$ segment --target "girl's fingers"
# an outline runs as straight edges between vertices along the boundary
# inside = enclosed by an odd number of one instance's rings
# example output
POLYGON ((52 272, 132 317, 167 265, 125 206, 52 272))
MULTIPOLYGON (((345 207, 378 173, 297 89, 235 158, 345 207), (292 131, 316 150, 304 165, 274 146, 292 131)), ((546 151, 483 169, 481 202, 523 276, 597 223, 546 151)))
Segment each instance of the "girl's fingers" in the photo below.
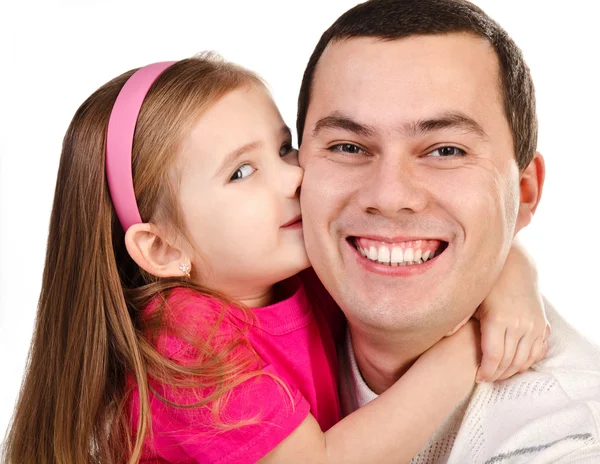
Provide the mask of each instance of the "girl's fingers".
POLYGON ((543 346, 544 346, 544 340, 539 336, 534 342, 529 355, 527 361, 520 371, 523 372, 529 369, 533 364, 533 363, 537 362, 543 358, 545 354, 543 346))
POLYGON ((516 352, 511 364, 505 371, 498 379, 501 380, 507 379, 511 377, 518 372, 523 370, 529 359, 532 349, 537 339, 533 339, 529 337, 525 336, 520 339, 518 344, 516 352))
POLYGON ((532 362, 532 364, 540 361, 545 358, 547 352, 548 344, 546 339, 538 338, 534 346, 530 355, 532 362))
POLYGON ((547 340, 551 333, 551 327, 549 323, 549 322, 546 321, 545 329, 543 337, 544 342, 546 340, 547 340))
POLYGON ((544 333, 541 337, 537 337, 532 345, 530 353, 528 358, 525 364, 519 370, 519 372, 524 372, 531 368, 533 364, 540 361, 544 359, 547 353, 548 347, 547 340, 551 332, 551 328, 548 322, 546 322, 544 333))
POLYGON ((499 326, 489 322, 481 325, 482 361, 477 373, 476 382, 485 382, 497 371, 498 367, 504 356, 506 327, 504 326, 499 326))
POLYGON ((548 342, 547 340, 543 340, 542 344, 541 353, 535 360, 534 358, 534 363, 539 362, 544 359, 547 355, 547 354, 549 347, 548 342))
POLYGON ((491 382, 498 380, 511 365, 515 356, 518 344, 522 336, 517 336, 513 331, 507 330, 505 334, 504 349, 504 353, 502 359, 497 368, 495 373, 487 380, 491 382))

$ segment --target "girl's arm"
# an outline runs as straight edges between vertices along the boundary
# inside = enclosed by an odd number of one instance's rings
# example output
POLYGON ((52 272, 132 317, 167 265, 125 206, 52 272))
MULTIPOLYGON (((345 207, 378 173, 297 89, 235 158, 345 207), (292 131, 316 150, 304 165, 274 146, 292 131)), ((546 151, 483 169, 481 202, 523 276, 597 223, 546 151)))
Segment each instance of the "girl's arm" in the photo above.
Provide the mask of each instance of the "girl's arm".
POLYGON ((309 415, 297 429, 259 462, 263 464, 300 463, 330 464, 335 463, 353 464, 376 463, 398 463, 409 462, 422 447, 456 405, 472 389, 479 362, 479 327, 475 321, 470 321, 453 335, 443 339, 422 355, 408 371, 390 388, 377 398, 348 416, 324 433, 313 416, 309 415))

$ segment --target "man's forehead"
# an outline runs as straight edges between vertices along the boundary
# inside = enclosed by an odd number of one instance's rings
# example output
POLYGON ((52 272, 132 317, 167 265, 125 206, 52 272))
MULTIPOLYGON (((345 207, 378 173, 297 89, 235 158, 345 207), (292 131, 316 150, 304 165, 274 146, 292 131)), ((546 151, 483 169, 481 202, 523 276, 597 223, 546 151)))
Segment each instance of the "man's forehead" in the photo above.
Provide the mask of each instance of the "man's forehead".
POLYGON ((498 72, 498 61, 497 56, 491 44, 487 40, 469 33, 460 33, 447 34, 413 35, 403 38, 390 40, 374 37, 356 37, 347 39, 333 40, 327 45, 316 67, 313 83, 313 89, 320 84, 330 82, 332 78, 336 79, 364 75, 375 67, 382 71, 401 71, 419 66, 422 70, 427 63, 431 67, 442 60, 455 63, 458 58, 467 59, 471 62, 477 59, 485 61, 490 66, 489 71, 498 72))
POLYGON ((427 106, 440 106, 435 111, 445 111, 465 110, 493 102, 502 106, 498 75, 498 60, 492 46, 484 39, 465 33, 442 35, 422 35, 392 40, 364 37, 336 41, 329 44, 318 63, 313 81, 310 106, 316 106, 325 111, 341 111, 362 115, 371 109, 374 114, 395 104, 419 117, 429 117, 427 106))

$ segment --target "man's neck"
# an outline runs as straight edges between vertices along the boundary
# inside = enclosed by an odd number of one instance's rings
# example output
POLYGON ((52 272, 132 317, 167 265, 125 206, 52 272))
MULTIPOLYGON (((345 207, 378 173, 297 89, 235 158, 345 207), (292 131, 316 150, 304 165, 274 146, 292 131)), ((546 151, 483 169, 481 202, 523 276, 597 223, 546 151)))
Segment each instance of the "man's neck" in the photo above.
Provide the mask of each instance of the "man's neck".
POLYGON ((373 392, 380 394, 392 386, 412 366, 419 356, 436 343, 440 339, 431 339, 431 334, 414 333, 416 332, 397 334, 388 332, 384 333, 370 331, 350 326, 349 328, 351 336, 352 346, 357 365, 364 380, 373 392))

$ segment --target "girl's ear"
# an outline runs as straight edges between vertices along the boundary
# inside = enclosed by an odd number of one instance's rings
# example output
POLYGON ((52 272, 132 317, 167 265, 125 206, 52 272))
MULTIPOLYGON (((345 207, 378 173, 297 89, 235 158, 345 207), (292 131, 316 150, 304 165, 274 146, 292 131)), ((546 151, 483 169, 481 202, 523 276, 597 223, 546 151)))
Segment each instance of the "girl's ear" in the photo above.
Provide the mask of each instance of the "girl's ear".
POLYGON ((179 277, 189 274, 190 266, 190 257, 180 248, 169 243, 163 233, 154 225, 150 223, 133 224, 127 231, 125 235, 125 242, 127 250, 132 259, 143 269, 147 272, 157 277, 179 277))

